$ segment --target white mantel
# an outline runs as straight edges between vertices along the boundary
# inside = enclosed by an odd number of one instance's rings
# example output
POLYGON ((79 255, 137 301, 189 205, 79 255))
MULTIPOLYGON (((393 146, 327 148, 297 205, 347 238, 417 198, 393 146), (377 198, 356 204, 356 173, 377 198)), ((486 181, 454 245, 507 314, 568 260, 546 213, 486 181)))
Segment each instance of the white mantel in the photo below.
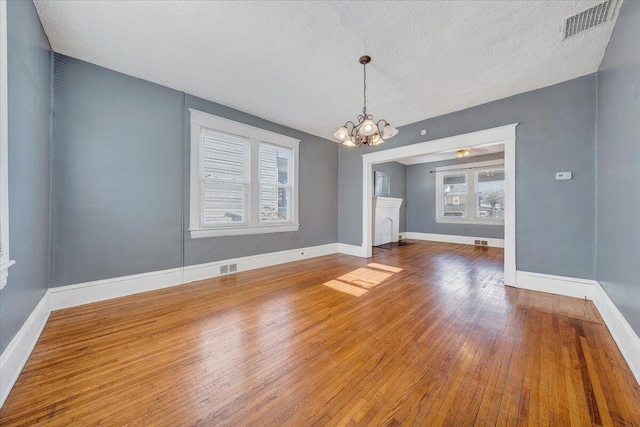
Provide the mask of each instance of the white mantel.
POLYGON ((399 198, 383 197, 373 196, 373 236, 374 246, 399 241, 399 214, 403 199, 399 198))

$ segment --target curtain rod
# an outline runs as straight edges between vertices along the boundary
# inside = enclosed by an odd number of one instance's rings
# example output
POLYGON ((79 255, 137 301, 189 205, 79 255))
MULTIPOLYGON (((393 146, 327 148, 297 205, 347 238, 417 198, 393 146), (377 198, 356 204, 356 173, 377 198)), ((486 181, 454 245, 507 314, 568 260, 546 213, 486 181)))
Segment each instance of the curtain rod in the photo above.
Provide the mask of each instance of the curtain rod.
POLYGON ((470 167, 466 168, 450 169, 449 169, 441 171, 433 170, 428 173, 432 174, 430 173, 445 172, 452 172, 466 170, 477 169, 475 168, 470 167))
MULTIPOLYGON (((468 167, 466 168, 449 169, 438 171, 436 170, 432 170, 428 173, 447 172, 451 172, 467 170, 491 170, 490 167, 468 167)), ((495 165, 498 166, 494 169, 499 169, 505 167, 501 165, 495 165)))

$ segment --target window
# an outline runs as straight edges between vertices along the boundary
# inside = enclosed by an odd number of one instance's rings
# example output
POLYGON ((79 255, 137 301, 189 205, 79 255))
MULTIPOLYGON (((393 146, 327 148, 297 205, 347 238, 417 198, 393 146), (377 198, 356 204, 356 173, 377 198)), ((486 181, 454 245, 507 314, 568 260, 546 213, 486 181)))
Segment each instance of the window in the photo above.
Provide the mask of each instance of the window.
POLYGON ((499 219, 504 220, 505 192, 505 178, 504 167, 497 168, 483 169, 475 171, 476 195, 476 219, 490 219, 494 220, 499 219))
POLYGON ((204 128, 201 131, 202 146, 200 175, 201 221, 202 226, 209 227, 233 225, 234 226, 248 224, 248 202, 250 179, 249 164, 250 139, 204 128))
POLYGON ((298 231, 298 154, 299 140, 195 110, 189 110, 191 115, 191 127, 190 232, 192 238, 294 231, 298 231))
POLYGON ((503 160, 499 160, 436 168, 436 204, 437 208, 436 221, 446 223, 487 224, 503 225, 504 221, 505 191, 505 177, 503 160))
POLYGON ((0 289, 4 288, 7 282, 9 267, 15 263, 9 256, 9 219, 8 196, 8 107, 7 90, 8 86, 7 77, 7 27, 6 2, 0 2, 0 289))
POLYGON ((444 173, 442 179, 442 185, 443 199, 441 216, 445 218, 466 218, 467 210, 467 185, 466 172, 453 172, 451 173, 444 173))
POLYGON ((262 223, 271 223, 290 222, 291 218, 291 195, 293 191, 293 187, 289 177, 293 175, 291 169, 292 163, 293 149, 281 147, 267 143, 260 143, 260 156, 259 161, 260 177, 260 219, 262 223))

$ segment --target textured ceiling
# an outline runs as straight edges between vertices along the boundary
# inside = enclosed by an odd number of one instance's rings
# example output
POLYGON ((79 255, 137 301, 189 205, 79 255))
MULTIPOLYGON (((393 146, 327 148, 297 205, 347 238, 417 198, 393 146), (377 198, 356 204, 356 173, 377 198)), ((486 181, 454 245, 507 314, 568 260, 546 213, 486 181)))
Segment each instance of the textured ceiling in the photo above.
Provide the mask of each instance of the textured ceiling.
POLYGON ((553 84, 597 71, 614 24, 614 20, 561 42, 562 20, 600 1, 467 1, 373 2, 186 1, 36 1, 36 6, 54 51, 205 98, 316 135, 332 138, 333 132, 347 120, 354 120, 362 108, 362 67, 356 60, 365 53, 374 58, 368 69, 368 111, 378 119, 383 118, 399 126, 553 84))

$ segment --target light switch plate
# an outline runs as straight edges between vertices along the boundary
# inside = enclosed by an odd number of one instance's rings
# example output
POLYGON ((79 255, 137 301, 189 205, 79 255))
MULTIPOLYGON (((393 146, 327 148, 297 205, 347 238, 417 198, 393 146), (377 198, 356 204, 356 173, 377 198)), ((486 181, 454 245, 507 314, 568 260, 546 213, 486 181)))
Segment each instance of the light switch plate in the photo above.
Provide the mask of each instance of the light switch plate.
POLYGON ((571 180, 572 178, 572 172, 560 172, 556 173, 556 180, 571 180))

